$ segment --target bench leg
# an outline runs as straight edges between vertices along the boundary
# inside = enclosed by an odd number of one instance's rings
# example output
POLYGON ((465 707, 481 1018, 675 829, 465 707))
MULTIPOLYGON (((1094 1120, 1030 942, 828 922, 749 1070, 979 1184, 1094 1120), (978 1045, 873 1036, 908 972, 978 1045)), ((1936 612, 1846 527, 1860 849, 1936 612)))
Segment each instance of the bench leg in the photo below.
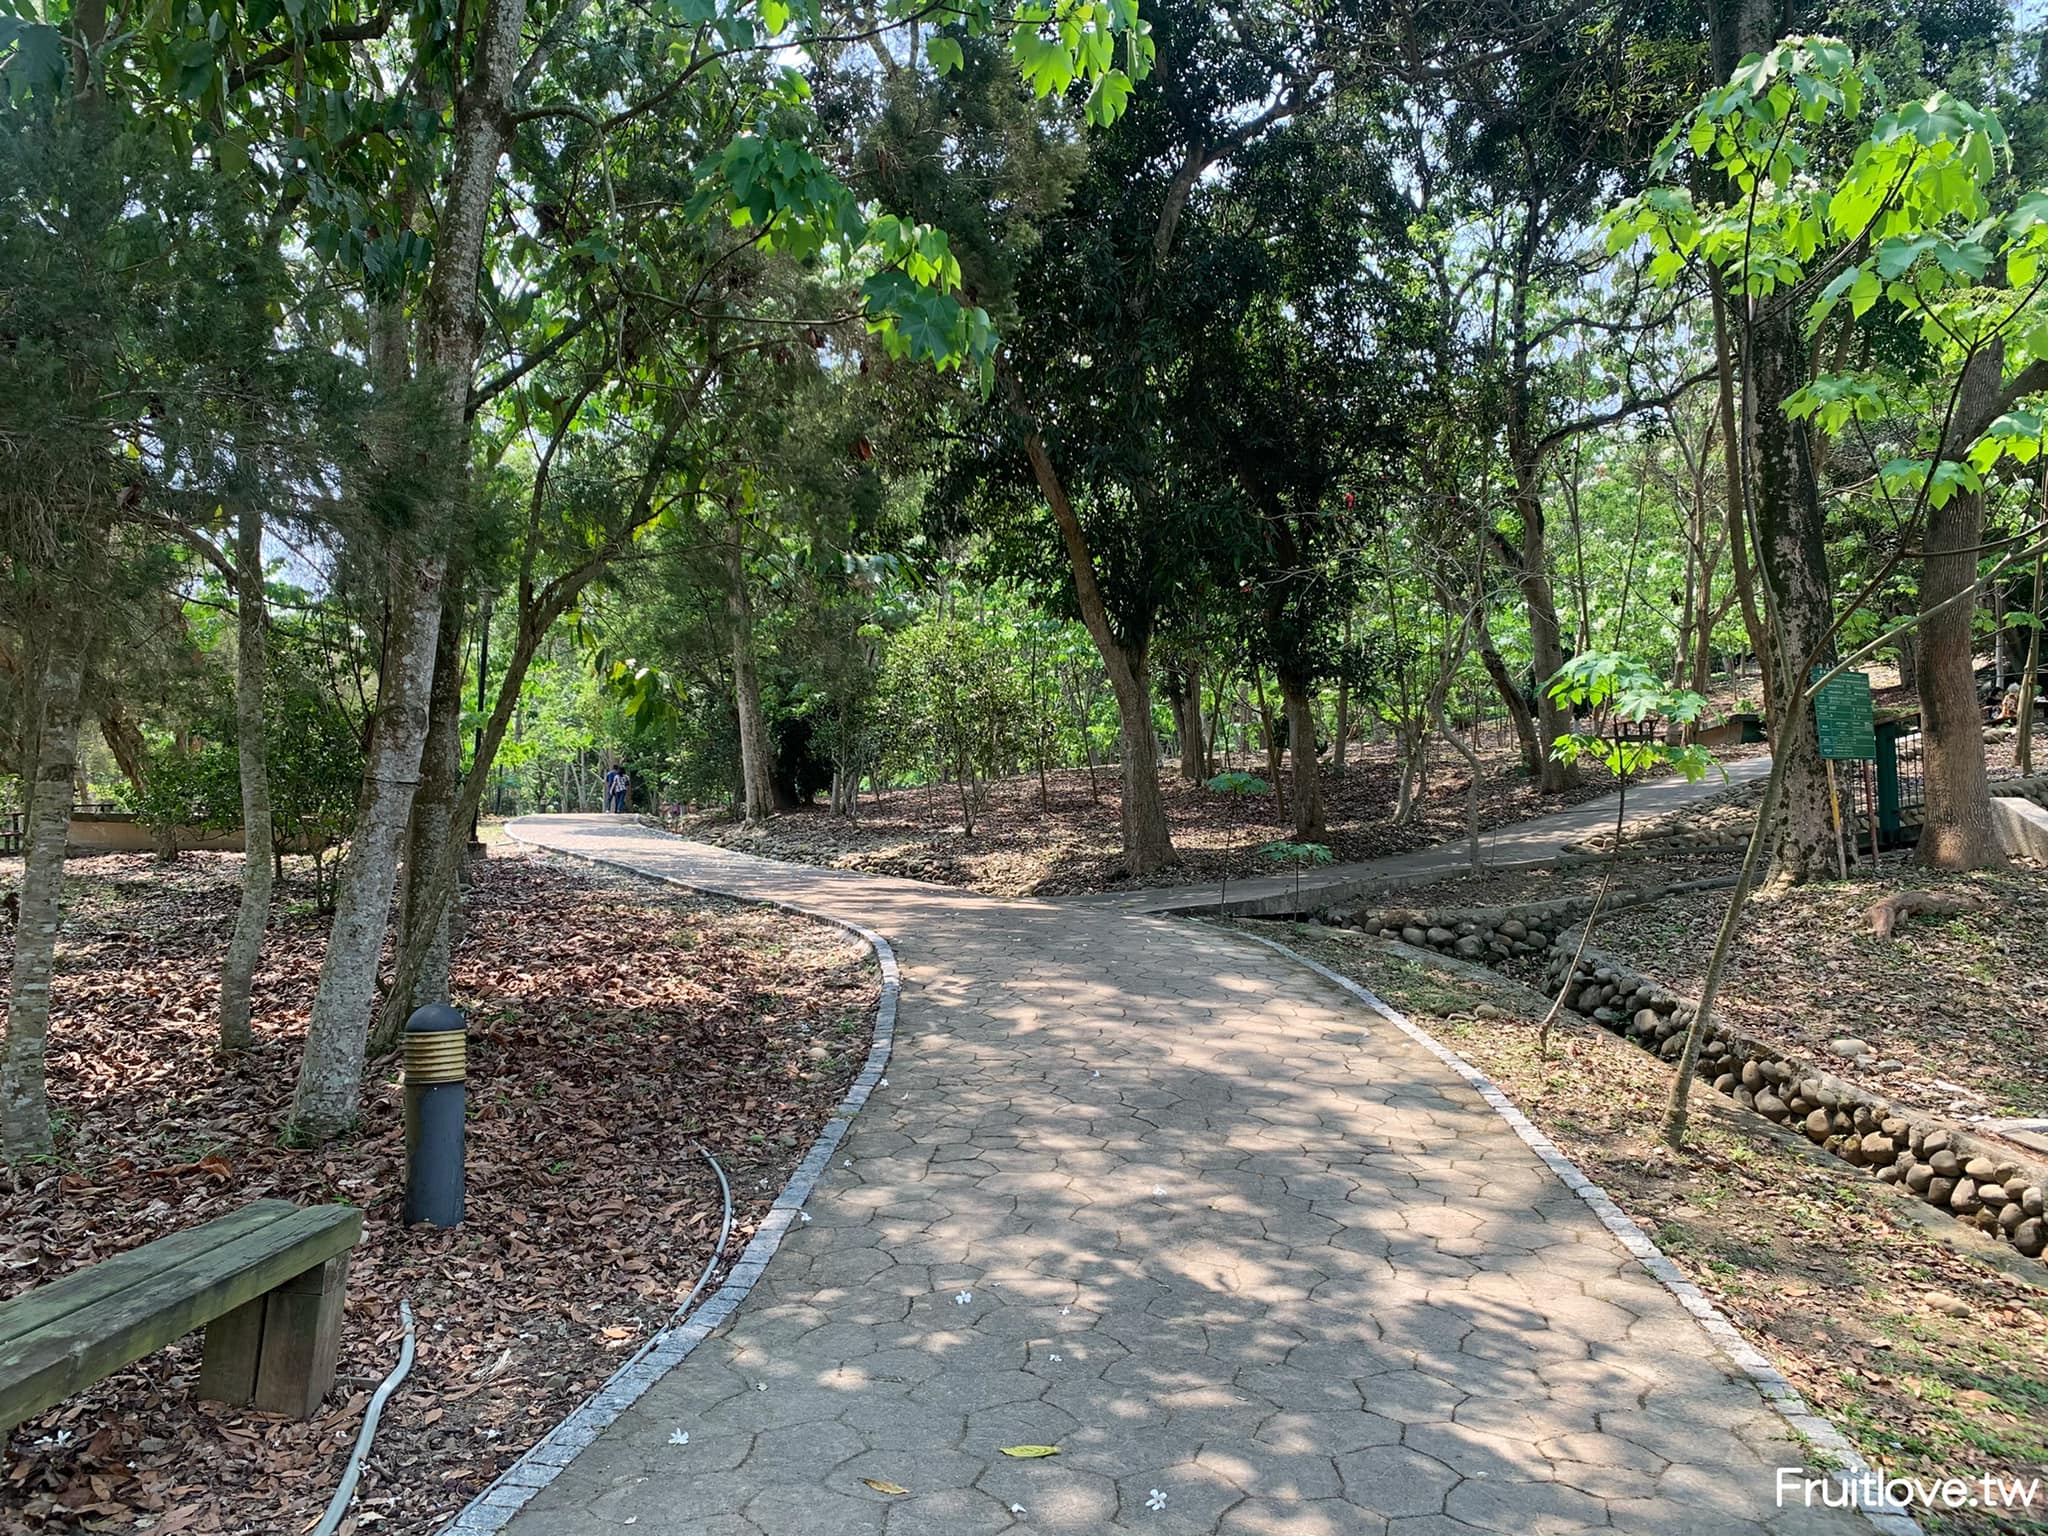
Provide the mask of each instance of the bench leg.
POLYGON ((348 1260, 346 1252, 252 1300, 207 1326, 198 1391, 202 1399, 250 1405, 260 1410, 303 1418, 312 1416, 334 1381, 348 1260))

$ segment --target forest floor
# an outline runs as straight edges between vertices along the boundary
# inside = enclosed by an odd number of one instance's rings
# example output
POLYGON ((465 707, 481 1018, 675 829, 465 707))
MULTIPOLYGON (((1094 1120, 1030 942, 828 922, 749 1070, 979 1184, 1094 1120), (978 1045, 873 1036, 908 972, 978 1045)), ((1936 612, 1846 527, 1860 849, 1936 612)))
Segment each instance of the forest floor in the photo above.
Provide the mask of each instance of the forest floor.
MULTIPOLYGON (((1961 876, 1921 869, 1906 854, 1886 855, 1882 883, 1864 878, 1753 898, 1721 988, 1716 1011, 1736 1027, 1784 1046, 1892 1101, 1955 1117, 2048 1117, 2048 871, 2031 865, 1961 876), (1863 914, 1880 896, 1908 887, 1966 893, 1984 899, 1983 909, 1953 915, 1913 917, 1889 941, 1873 934, 1863 914), (1837 1054, 1833 1041, 1863 1041, 1866 1053, 1837 1054)), ((1696 995, 1727 898, 1708 891, 1628 911, 1600 922, 1591 942, 1683 996, 1696 995)))
MULTIPOLYGON (((958 788, 948 785, 890 791, 863 801, 853 822, 814 807, 780 815, 756 828, 734 822, 724 809, 687 816, 678 830, 699 840, 784 860, 928 881, 1003 896, 1049 896, 1255 877, 1281 871, 1260 848, 1292 836, 1291 822, 1273 793, 1239 798, 1194 785, 1168 768, 1161 781, 1165 811, 1181 863, 1148 878, 1130 878, 1122 864, 1116 768, 1111 764, 1092 777, 1086 768, 1049 772, 1043 801, 1035 774, 989 784, 973 838, 965 837, 958 788)), ((1421 809, 1408 826, 1392 825, 1401 769, 1390 743, 1356 746, 1341 779, 1324 762, 1322 776, 1330 852, 1337 863, 1373 860, 1460 838, 1466 834, 1468 771, 1453 749, 1438 743, 1421 809)), ((1511 744, 1481 747, 1480 816, 1482 830, 1515 823, 1610 793, 1613 782, 1597 767, 1561 797, 1539 795, 1511 744)), ((1236 764, 1262 776, 1263 763, 1236 764)))
MULTIPOLYGON (((1673 1153, 1657 1139, 1672 1069, 1649 1054, 1591 1024, 1564 1025, 1547 1060, 1535 1048, 1539 998, 1513 984, 1394 958, 1377 941, 1333 930, 1246 922, 1246 931, 1278 935, 1321 962, 1360 981, 1479 1067, 1629 1214, 1872 1464, 1898 1476, 2048 1478, 2048 1284, 2033 1265, 1710 1093, 1694 1095, 1693 1129, 1685 1152, 1673 1153), (1507 1016, 1480 1020, 1473 1010, 1488 1002, 1507 1016)), ((2031 1512, 1916 1510, 1936 1536, 1999 1536, 2046 1529, 2038 1497, 2031 1512)))
POLYGON ((0 1299, 144 1241, 205 1221, 258 1197, 355 1202, 365 1211, 365 1240, 352 1259, 338 1383, 319 1417, 302 1423, 194 1401, 199 1335, 150 1356, 16 1430, 0 1478, 0 1530, 199 1532, 273 1536, 309 1529, 337 1484, 372 1390, 397 1362, 401 1297, 417 1318, 418 1360, 376 1441, 346 1532, 433 1530, 541 1436, 668 1319, 712 1255, 722 1210, 717 1181, 692 1144, 715 1153, 734 1185, 737 1255, 866 1056, 879 985, 869 949, 837 929, 754 908, 582 875, 521 854, 479 863, 468 937, 458 951, 454 992, 470 1018, 469 1212, 447 1233, 401 1226, 402 1137, 395 1059, 373 1067, 359 1134, 312 1153, 279 1144, 326 927, 296 885, 284 891, 257 983, 256 1047, 228 1064, 213 1056, 213 990, 237 898, 238 857, 199 854, 169 865, 114 855, 71 862, 50 1046, 51 1099, 60 1124, 57 1159, 0 1177, 0 1299))

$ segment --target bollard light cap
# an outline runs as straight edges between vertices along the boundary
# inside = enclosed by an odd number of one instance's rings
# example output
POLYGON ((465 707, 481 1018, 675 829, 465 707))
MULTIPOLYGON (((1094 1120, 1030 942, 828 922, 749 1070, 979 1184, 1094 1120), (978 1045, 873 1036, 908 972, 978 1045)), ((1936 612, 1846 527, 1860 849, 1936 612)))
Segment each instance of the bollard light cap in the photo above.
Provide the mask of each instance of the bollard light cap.
POLYGON ((406 1025, 406 1033, 418 1033, 466 1030, 466 1019, 460 1011, 449 1005, 424 1005, 412 1013, 406 1025))

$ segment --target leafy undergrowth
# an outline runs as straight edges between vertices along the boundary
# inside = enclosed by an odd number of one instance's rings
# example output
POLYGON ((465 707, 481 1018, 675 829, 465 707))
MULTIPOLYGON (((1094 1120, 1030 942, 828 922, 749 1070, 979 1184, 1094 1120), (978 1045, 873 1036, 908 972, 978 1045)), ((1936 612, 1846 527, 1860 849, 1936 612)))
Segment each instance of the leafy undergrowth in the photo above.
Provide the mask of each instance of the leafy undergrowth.
MULTIPOLYGON (((1722 986, 1716 1012, 1738 1027, 1783 1045, 1896 1102, 1963 1117, 2048 1115, 2048 870, 2021 865, 2005 872, 1950 876, 1888 857, 1882 880, 1819 884, 1752 901, 1722 986), (1982 911, 1914 917, 1889 941, 1873 934, 1863 914, 1881 897, 1906 888, 1966 893, 1988 900, 1982 911), (1830 1043, 1844 1038, 1863 1041, 1871 1050, 1855 1057, 1834 1055, 1830 1043)), ((1682 995, 1695 996, 1727 898, 1719 893, 1671 899, 1603 921, 1592 942, 1682 995)))
POLYGON ((133 856, 74 861, 51 1035, 51 1093, 61 1126, 58 1159, 0 1177, 0 1297, 265 1196, 362 1205, 367 1237, 352 1259, 338 1383, 317 1419, 301 1423, 194 1401, 199 1335, 142 1360, 15 1431, 0 1488, 0 1530, 280 1533, 308 1530, 336 1485, 373 1389, 397 1360, 401 1297, 417 1317, 418 1362, 386 1411, 347 1531, 430 1532, 540 1436, 670 1316, 712 1253, 722 1214, 717 1182, 691 1144, 707 1146, 725 1166, 736 1196, 736 1255, 866 1055, 877 985, 869 952, 838 930, 767 912, 588 877, 521 856, 478 864, 469 931, 456 956, 455 993, 471 1021, 468 1219, 451 1233, 401 1226, 402 1137, 395 1059, 372 1066, 360 1134, 312 1153, 279 1144, 325 931, 297 890, 287 891, 256 985, 256 1048, 226 1066, 213 1060, 211 1010, 218 960, 233 918, 239 857, 191 854, 171 867, 133 856))
POLYGON ((1543 1131, 1655 1238, 1668 1255, 1851 1441, 1872 1465, 1901 1476, 2044 1479, 2031 1510, 1916 1510, 1929 1532, 1981 1536, 2048 1530, 2048 1272, 2029 1283, 2026 1262, 2004 1250, 2002 1264, 1979 1257, 1977 1245, 1950 1246, 1946 1223, 1850 1167, 1797 1145, 1763 1121, 1705 1091, 1698 1093, 1687 1150, 1673 1154, 1657 1138, 1671 1079, 1668 1066, 1594 1025, 1560 1025, 1548 1060, 1536 1052, 1537 1001, 1520 989, 1395 959, 1371 941, 1296 928, 1286 942, 1366 985, 1488 1074, 1543 1131), (1506 1017, 1476 1018, 1483 1002, 1506 1017))
MULTIPOLYGON (((1180 864, 1136 880, 1122 867, 1117 772, 1112 764, 1091 777, 1086 768, 1049 772, 1043 805, 1036 775, 995 781, 967 839, 956 786, 895 790, 863 801, 854 824, 814 807, 784 814, 755 829, 734 823, 724 811, 686 816, 681 828, 687 835, 771 857, 928 881, 1006 896, 1046 896, 1272 875, 1279 867, 1258 851, 1265 844, 1292 836, 1292 822, 1271 792, 1241 799, 1192 784, 1168 768, 1160 778, 1165 810, 1180 864)), ((1377 859, 1465 836, 1466 767, 1448 746, 1438 745, 1421 811, 1407 827, 1391 824, 1401 773, 1390 746, 1356 747, 1341 779, 1322 765, 1329 847, 1337 863, 1377 859)), ((1612 783, 1595 771, 1562 796, 1542 797, 1524 772, 1513 747, 1482 748, 1481 823, 1485 829, 1525 820, 1609 793, 1612 783)), ((1263 776, 1263 763, 1237 764, 1263 776)))

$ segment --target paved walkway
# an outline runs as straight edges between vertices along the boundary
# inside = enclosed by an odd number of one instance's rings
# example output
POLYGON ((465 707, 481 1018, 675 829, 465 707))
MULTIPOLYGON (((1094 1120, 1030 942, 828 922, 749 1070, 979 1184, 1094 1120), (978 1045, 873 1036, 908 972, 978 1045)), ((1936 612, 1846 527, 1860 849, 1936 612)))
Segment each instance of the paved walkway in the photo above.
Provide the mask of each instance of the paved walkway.
MULTIPOLYGON (((1481 834, 1481 861, 1489 867, 1555 858, 1567 845, 1613 828, 1617 795, 1608 794, 1563 810, 1481 834)), ((1332 865, 1302 872, 1301 895, 1329 902, 1391 881, 1460 873, 1470 866, 1469 844, 1462 839, 1379 860, 1332 865)), ((1761 780, 1769 773, 1770 759, 1761 755, 1725 765, 1728 779, 1716 774, 1693 784, 1675 775, 1629 789, 1624 823, 1633 825, 1734 786, 1761 780)), ((1214 910, 1218 900, 1219 886, 1208 884, 1094 893, 1062 899, 1068 904, 1133 912, 1172 913, 1214 910)), ((1226 894, 1232 911, 1255 911, 1259 902, 1276 903, 1276 910, 1291 908, 1296 888, 1292 872, 1283 875, 1230 882, 1226 894)))
POLYGON ((1492 1110, 1440 1061, 1327 981, 1253 942, 1197 926, 761 861, 596 817, 523 820, 520 838, 739 893, 800 902, 878 929, 897 947, 904 979, 893 1063, 790 1236, 736 1316, 641 1398, 513 1519, 512 1536, 593 1536, 630 1529, 674 1536, 968 1536, 988 1532, 1425 1536, 1615 1530, 1657 1536, 1868 1531, 1851 1515, 1774 1507, 1774 1470, 1801 1455, 1755 1387, 1492 1110), (1056 1459, 1011 1460, 1000 1447, 1056 1444, 1056 1459))

